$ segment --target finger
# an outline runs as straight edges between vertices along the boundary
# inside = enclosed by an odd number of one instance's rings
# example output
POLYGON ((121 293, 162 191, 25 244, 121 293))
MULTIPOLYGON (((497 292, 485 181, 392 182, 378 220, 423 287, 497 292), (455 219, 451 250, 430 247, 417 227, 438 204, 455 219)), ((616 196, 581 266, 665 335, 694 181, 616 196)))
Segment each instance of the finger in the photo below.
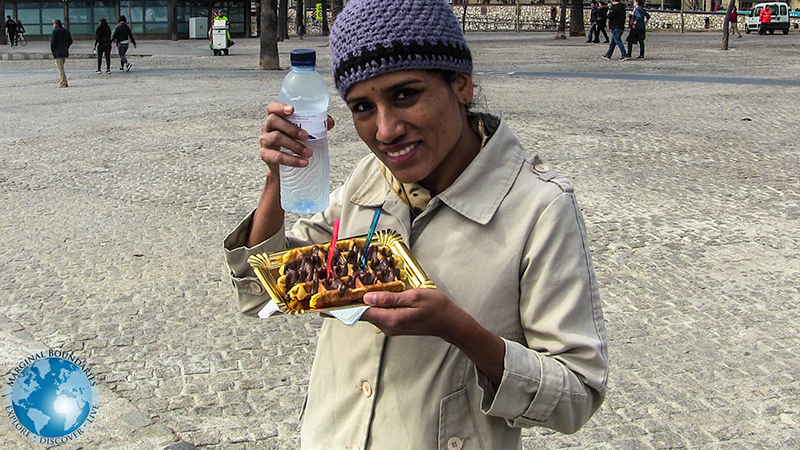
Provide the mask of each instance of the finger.
POLYGON ((308 160, 300 157, 291 155, 287 153, 262 146, 260 153, 260 158, 272 168, 274 168, 280 165, 284 165, 294 167, 306 167, 308 164, 308 160))
POLYGON ((313 151, 302 143, 295 140, 283 133, 278 131, 271 131, 262 134, 259 139, 259 143, 262 149, 267 149, 280 152, 282 148, 285 148, 298 156, 306 159, 312 157, 313 151))
POLYGON ((329 115, 327 116, 327 120, 326 127, 327 125, 327 130, 331 130, 335 125, 335 120, 329 115))
POLYGON ((288 116, 294 113, 294 107, 288 104, 277 102, 270 102, 267 107, 267 114, 276 114, 282 116, 288 116))
POLYGON ((383 308, 394 308, 407 307, 411 306, 411 300, 408 295, 403 295, 403 293, 399 293, 384 291, 380 291, 378 292, 370 292, 364 295, 364 303, 368 305, 383 308))
POLYGON ((280 131, 295 140, 304 141, 308 139, 308 133, 300 127, 294 124, 278 114, 270 113, 262 126, 262 132, 280 131))

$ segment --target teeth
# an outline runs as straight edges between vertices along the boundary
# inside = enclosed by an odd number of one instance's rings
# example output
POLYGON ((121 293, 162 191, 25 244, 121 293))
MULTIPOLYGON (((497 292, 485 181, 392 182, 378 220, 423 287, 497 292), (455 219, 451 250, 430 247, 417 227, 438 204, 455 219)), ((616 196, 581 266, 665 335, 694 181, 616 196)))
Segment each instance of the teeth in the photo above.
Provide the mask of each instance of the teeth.
POLYGON ((387 153, 389 157, 395 158, 409 153, 415 147, 415 143, 405 148, 396 152, 389 152, 387 153))

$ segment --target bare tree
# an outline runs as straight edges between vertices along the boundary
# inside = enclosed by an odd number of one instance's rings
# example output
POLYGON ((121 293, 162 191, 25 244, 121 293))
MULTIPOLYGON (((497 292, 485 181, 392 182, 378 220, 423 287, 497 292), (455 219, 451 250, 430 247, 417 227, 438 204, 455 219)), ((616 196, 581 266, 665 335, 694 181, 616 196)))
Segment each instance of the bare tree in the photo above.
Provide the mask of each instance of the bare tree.
POLYGON ((728 50, 729 46, 729 39, 730 35, 729 31, 731 12, 735 5, 735 0, 731 0, 727 8, 723 24, 723 41, 722 50, 728 50))
POLYGON ((338 14, 342 11, 343 7, 343 0, 331 0, 331 22, 334 23, 338 14))
POLYGON ((557 33, 555 39, 567 39, 565 32, 566 28, 566 12, 568 0, 561 0, 560 9, 560 16, 558 24, 557 33))
POLYGON ((296 33, 302 37, 305 33, 305 6, 303 0, 296 0, 295 13, 296 33))
POLYGON ((280 70, 277 35, 277 0, 261 0, 261 6, 260 15, 261 19, 260 42, 260 68, 263 70, 280 70))
POLYGON ((278 7, 278 28, 277 37, 278 41, 282 41, 289 38, 288 29, 288 4, 290 0, 279 0, 278 7))
POLYGON ((569 36, 585 36, 584 15, 583 0, 571 0, 570 27, 569 36))
POLYGON ((328 10, 326 3, 326 0, 320 0, 322 5, 322 36, 329 36, 328 10))

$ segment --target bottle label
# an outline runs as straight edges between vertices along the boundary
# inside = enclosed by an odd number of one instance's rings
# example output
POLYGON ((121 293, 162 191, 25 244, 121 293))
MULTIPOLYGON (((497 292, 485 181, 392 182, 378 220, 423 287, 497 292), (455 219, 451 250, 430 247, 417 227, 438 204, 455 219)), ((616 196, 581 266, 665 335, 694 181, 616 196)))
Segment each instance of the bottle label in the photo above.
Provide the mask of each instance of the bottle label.
POLYGON ((327 112, 309 115, 301 114, 294 114, 287 117, 287 120, 299 126, 309 134, 309 140, 327 139, 327 112))

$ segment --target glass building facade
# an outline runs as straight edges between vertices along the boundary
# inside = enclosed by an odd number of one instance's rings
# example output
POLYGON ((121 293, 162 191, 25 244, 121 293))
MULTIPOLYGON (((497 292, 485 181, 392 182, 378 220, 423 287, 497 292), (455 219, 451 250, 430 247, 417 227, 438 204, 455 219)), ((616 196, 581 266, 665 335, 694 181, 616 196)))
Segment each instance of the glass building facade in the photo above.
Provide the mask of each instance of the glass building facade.
POLYGON ((52 2, 18 0, 16 1, 4 1, 4 15, 10 15, 23 23, 27 36, 49 36, 52 31, 52 21, 59 18, 74 36, 92 36, 100 19, 105 18, 113 29, 119 15, 125 15, 135 36, 146 38, 168 38, 175 35, 179 38, 188 38, 189 28, 189 18, 213 16, 213 11, 222 8, 226 10, 233 37, 249 36, 251 16, 250 2, 238 1, 190 0, 112 0, 78 1, 69 0, 52 2))

